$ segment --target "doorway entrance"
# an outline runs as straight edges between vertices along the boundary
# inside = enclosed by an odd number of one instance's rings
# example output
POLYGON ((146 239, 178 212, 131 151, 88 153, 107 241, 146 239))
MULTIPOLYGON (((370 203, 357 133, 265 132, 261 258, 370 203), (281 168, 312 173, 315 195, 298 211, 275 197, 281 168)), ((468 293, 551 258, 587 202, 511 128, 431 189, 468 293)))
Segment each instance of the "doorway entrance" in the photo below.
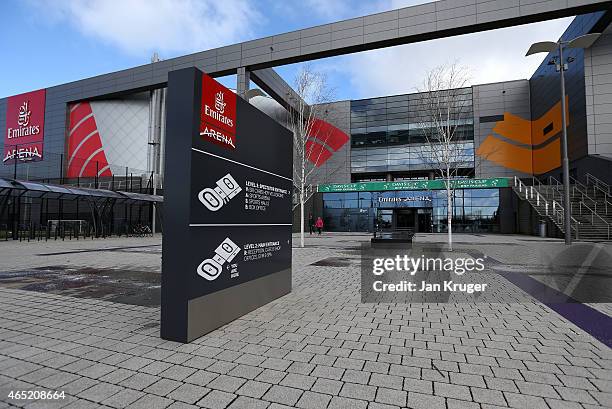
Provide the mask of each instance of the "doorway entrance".
POLYGON ((379 230, 412 229, 415 233, 420 232, 431 232, 432 212, 432 208, 406 208, 396 209, 378 209, 377 220, 377 226, 379 230))
POLYGON ((417 232, 432 233, 432 208, 426 208, 424 209, 418 209, 417 232))
POLYGON ((394 229, 412 229, 416 232, 417 224, 415 219, 416 213, 416 209, 395 209, 394 214, 394 229))

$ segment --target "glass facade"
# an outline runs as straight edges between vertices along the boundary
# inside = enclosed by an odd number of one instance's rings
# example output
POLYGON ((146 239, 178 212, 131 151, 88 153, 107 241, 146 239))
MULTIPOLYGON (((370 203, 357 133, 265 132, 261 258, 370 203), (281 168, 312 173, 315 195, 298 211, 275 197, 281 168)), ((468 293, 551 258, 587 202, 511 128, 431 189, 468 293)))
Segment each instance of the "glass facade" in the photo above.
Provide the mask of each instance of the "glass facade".
MULTIPOLYGON (((399 191, 327 193, 322 194, 323 204, 323 214, 326 230, 333 231, 372 231, 377 228, 409 227, 421 232, 446 232, 447 199, 445 190, 434 190, 432 191, 399 191)), ((499 189, 459 189, 454 192, 453 203, 453 232, 499 232, 499 189)))
MULTIPOLYGON (((423 96, 419 93, 351 101, 351 173, 408 171, 417 170, 431 170, 435 161, 431 159, 437 152, 426 143, 426 135, 431 134, 430 128, 434 125, 422 120, 426 115, 423 96)), ((451 114, 451 123, 457 126, 454 138, 457 144, 456 153, 456 166, 462 168, 474 168, 472 88, 456 90, 462 102, 460 111, 451 114)))

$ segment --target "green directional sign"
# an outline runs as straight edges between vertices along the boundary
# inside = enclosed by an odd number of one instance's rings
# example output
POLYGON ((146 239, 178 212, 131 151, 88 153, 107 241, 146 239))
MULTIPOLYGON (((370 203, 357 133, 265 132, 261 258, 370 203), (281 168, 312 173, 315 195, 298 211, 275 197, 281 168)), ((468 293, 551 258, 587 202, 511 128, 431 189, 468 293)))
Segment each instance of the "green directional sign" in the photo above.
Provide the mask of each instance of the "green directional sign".
MULTIPOLYGON (((422 190, 441 190, 446 188, 444 180, 415 180, 411 181, 375 182, 350 183, 342 184, 322 184, 318 186, 318 192, 326 193, 335 192, 374 191, 422 190)), ((485 179, 459 179, 451 181, 454 189, 500 188, 509 187, 509 180, 506 178, 489 178, 485 179)))

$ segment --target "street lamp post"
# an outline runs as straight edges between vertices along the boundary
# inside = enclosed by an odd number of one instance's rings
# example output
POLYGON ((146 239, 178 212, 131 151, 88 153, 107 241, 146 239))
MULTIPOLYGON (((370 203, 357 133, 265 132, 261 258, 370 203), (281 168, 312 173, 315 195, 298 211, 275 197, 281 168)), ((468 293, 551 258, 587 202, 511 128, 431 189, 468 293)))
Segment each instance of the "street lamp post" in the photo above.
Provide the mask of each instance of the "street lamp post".
POLYGON ((559 62, 552 60, 550 61, 557 66, 557 70, 560 72, 561 90, 562 126, 562 163, 564 194, 564 228, 565 244, 570 246, 572 241, 571 234, 571 209, 569 168, 566 105, 565 78, 564 72, 569 68, 570 59, 567 64, 564 59, 563 52, 565 48, 588 48, 598 39, 601 34, 597 33, 593 33, 577 37, 572 40, 568 41, 559 40, 558 42, 545 41, 532 44, 526 55, 527 56, 543 52, 549 53, 558 50, 559 54, 559 62))

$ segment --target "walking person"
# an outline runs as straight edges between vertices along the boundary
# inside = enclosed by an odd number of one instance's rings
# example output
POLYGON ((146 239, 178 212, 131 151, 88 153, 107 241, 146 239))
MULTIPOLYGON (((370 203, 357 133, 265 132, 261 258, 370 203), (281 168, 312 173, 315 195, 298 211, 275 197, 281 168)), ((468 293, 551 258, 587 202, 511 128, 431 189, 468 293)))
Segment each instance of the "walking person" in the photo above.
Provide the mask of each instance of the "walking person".
POLYGON ((318 217, 316 221, 315 226, 317 229, 319 235, 321 235, 322 230, 324 225, 323 221, 321 217, 318 217))
POLYGON ((315 225, 315 222, 312 214, 309 214, 308 224, 309 228, 309 232, 311 236, 312 235, 315 228, 314 223, 315 225))

